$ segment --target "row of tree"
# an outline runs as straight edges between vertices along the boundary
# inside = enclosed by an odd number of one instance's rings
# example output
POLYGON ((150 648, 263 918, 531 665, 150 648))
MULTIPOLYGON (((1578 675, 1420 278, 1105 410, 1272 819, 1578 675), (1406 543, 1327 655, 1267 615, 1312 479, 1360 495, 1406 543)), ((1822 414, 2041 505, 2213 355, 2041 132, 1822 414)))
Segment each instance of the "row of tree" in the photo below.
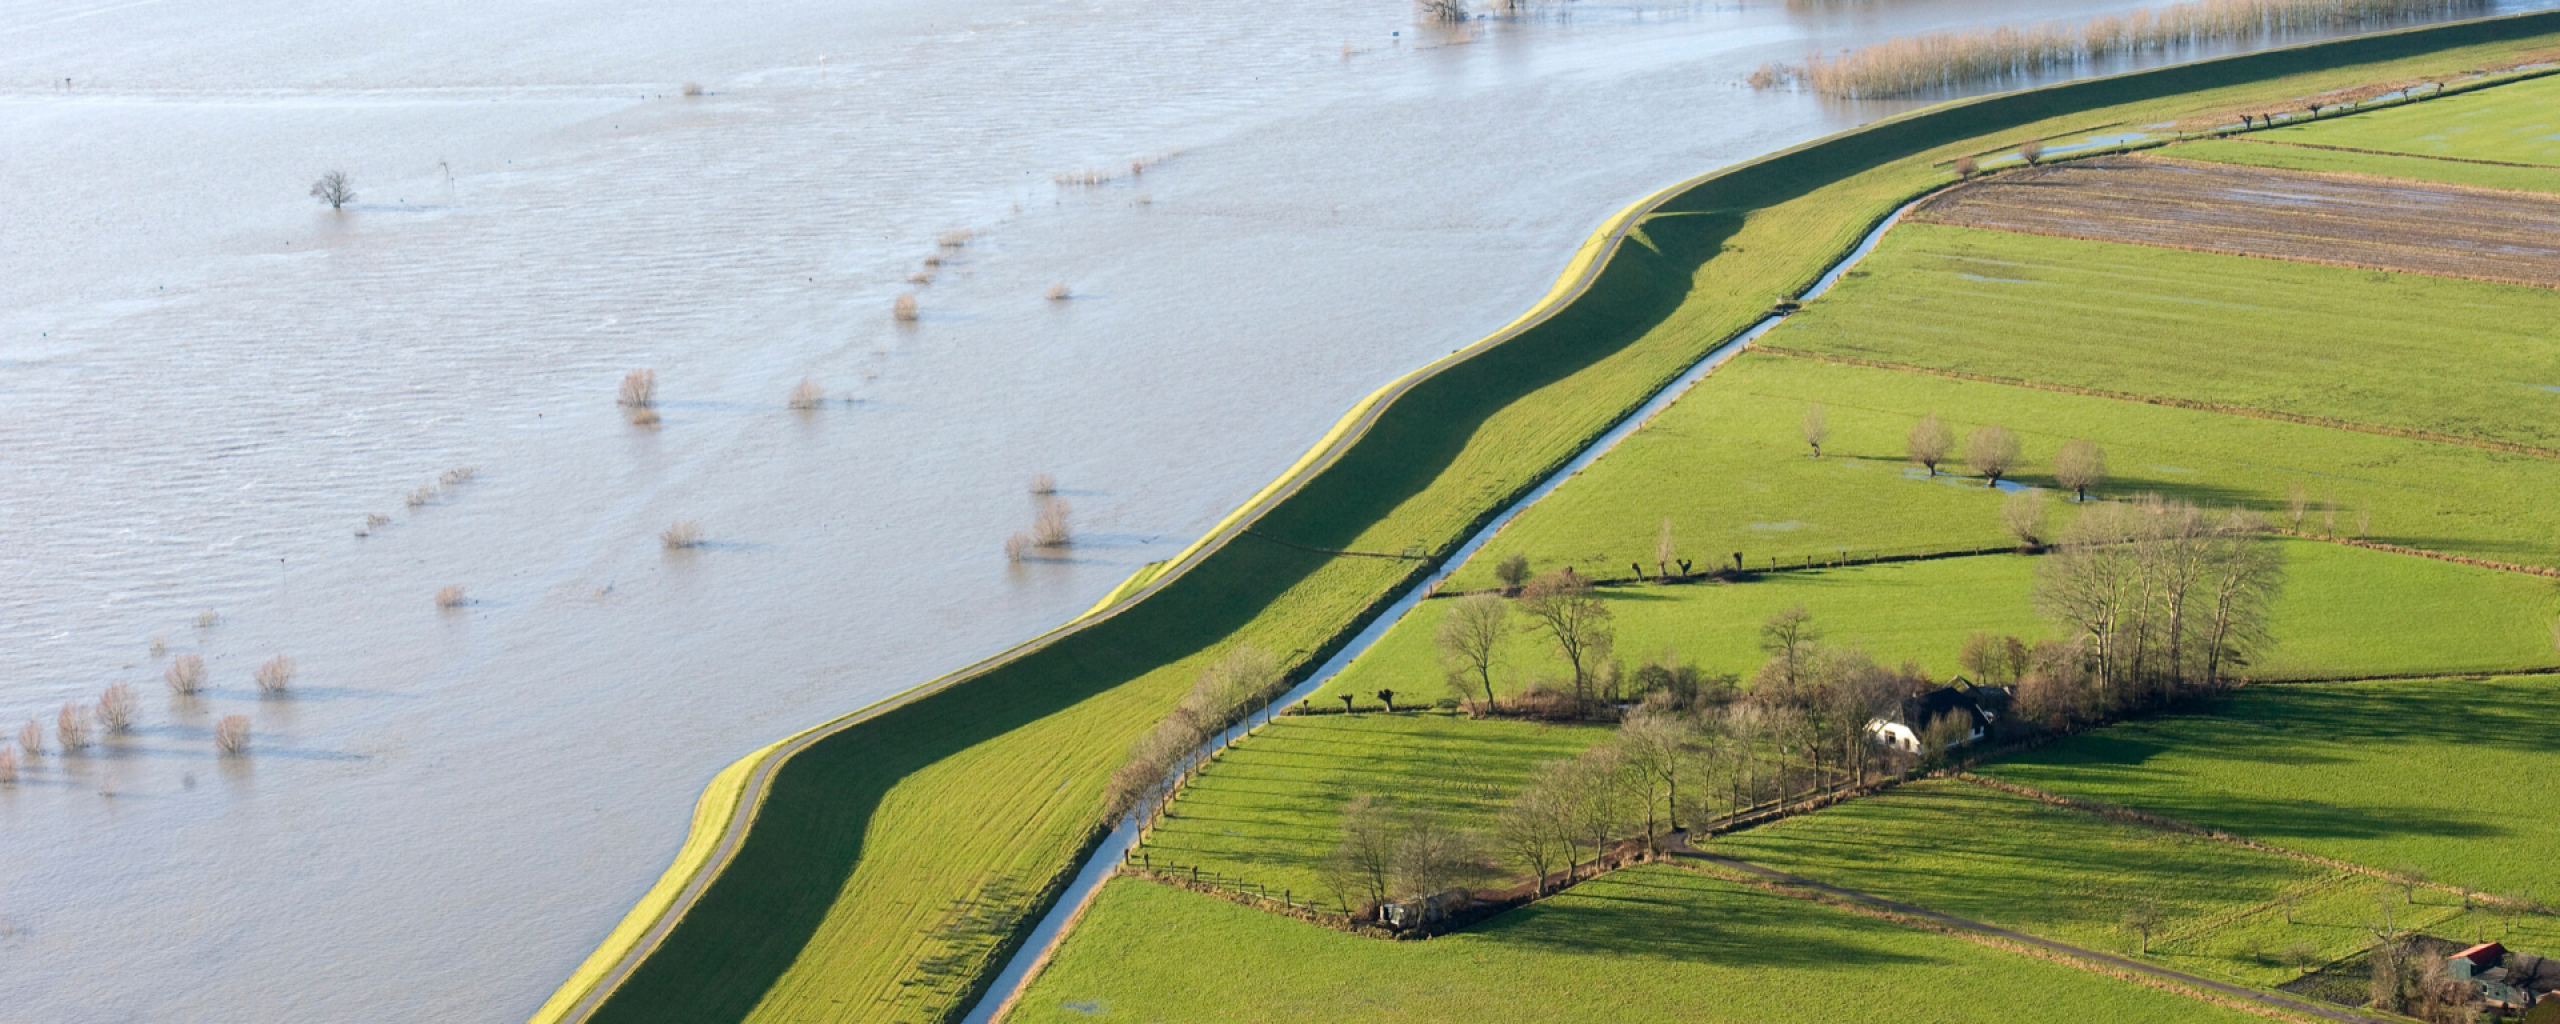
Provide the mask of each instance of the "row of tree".
MULTIPOLYGON (((1961 459, 1992 487, 2016 472, 2024 455, 2020 437, 2002 425, 1990 424, 1975 428, 1966 439, 1961 459)), ((2092 440, 2072 439, 2057 451, 2052 469, 2055 481, 2085 500, 2088 491, 2106 480, 2107 470, 2103 451, 2092 440)), ((1933 411, 1919 419, 1906 435, 1906 455, 1912 463, 1924 467, 1933 478, 1942 467, 1956 458, 1957 445, 1953 431, 1933 411)), ((1818 459, 1830 434, 1826 407, 1818 403, 1809 407, 1801 423, 1802 438, 1818 459)))
POLYGON ((1256 706, 1269 713, 1270 702, 1286 691, 1289 685, 1276 656, 1250 644, 1234 647, 1205 667, 1181 702, 1133 745, 1123 766, 1110 779, 1105 793, 1104 821, 1113 826, 1134 814, 1143 822, 1153 822, 1187 775, 1213 755, 1207 744, 1232 726, 1247 722, 1256 706))

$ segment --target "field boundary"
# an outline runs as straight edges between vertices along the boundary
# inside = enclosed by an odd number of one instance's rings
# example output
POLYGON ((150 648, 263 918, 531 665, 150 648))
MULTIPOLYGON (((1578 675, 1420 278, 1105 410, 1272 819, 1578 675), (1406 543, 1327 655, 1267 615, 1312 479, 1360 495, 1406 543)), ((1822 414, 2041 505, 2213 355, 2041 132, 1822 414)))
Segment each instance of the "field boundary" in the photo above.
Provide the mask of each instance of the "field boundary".
POLYGON ((1756 350, 1787 358, 1925 375, 1970 382, 1996 384, 2042 391, 2245 417, 2549 459, 2560 459, 2560 450, 2515 442, 2458 435, 2240 405, 2125 392, 1837 354, 1763 343, 1752 346, 1756 350))

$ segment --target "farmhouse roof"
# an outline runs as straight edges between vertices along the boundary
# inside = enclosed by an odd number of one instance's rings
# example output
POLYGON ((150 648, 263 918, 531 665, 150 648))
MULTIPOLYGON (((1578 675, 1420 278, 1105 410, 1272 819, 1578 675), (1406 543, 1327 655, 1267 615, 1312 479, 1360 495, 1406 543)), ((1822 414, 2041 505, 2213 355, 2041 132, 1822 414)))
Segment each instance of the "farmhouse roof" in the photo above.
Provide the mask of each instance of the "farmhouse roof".
POLYGON ((2501 965, 2505 958, 2506 952, 2502 944, 2495 942, 2486 942, 2468 948, 2448 956, 2448 960, 2459 959, 2471 961, 2475 970, 2483 972, 2501 965))

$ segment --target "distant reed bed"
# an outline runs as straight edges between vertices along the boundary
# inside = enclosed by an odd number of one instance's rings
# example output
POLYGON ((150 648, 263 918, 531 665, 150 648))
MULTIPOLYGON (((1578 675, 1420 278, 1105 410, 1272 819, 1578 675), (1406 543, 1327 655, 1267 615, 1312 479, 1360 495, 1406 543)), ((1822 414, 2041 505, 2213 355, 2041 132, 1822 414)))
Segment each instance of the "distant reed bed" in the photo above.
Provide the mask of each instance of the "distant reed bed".
POLYGON ((1748 78, 1753 87, 1772 88, 1800 83, 1823 95, 1844 98, 1891 97, 2067 67, 2083 62, 2216 41, 2236 41, 2305 30, 2399 21, 2485 8, 2485 0, 2198 0, 2075 23, 2058 22, 1903 37, 1833 56, 1810 55, 1802 65, 1765 65, 1748 78))

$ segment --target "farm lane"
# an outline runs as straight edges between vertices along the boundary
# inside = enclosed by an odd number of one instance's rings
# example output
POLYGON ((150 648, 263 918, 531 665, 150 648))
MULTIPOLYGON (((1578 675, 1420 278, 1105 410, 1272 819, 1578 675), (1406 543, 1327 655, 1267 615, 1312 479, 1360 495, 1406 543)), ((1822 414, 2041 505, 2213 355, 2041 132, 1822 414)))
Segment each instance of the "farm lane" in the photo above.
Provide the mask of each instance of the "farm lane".
POLYGON ((1696 848, 1684 832, 1674 832, 1667 846, 1674 855, 1753 875, 1781 885, 1817 891, 1899 914, 1928 920, 1950 928, 2021 943, 2073 957, 2283 1009, 2350 1024, 2388 1024, 2384 1019, 2217 981, 1951 915, 1828 884, 1696 848))

